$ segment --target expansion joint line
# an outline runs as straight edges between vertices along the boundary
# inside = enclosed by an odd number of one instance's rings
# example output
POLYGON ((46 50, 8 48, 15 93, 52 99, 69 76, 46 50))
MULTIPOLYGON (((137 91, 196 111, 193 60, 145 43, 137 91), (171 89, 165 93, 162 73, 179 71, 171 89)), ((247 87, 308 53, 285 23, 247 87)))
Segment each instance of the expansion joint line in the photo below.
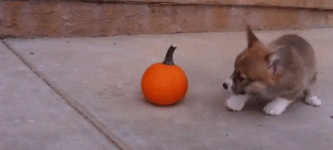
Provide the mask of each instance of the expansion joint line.
POLYGON ((103 135, 107 138, 109 142, 110 142, 116 147, 120 150, 130 150, 132 149, 113 133, 109 131, 106 127, 91 114, 89 112, 85 107, 77 102, 67 93, 60 88, 55 84, 50 81, 52 80, 48 80, 46 75, 36 70, 31 63, 30 63, 25 59, 17 52, 2 38, 0 38, 1 41, 7 48, 9 50, 14 54, 35 74, 54 91, 71 107, 78 113, 94 127, 103 135))

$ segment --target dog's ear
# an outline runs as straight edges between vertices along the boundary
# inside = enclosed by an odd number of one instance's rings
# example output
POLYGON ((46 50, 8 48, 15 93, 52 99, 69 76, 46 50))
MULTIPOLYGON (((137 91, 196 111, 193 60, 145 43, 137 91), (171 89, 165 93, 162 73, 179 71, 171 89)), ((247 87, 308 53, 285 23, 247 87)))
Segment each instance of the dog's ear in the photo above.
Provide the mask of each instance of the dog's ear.
POLYGON ((272 52, 274 53, 270 53, 265 56, 265 60, 267 63, 268 68, 267 68, 269 71, 270 72, 274 75, 278 75, 282 74, 282 73, 284 69, 283 64, 282 66, 281 58, 278 54, 277 52, 272 52))
POLYGON ((258 39, 254 34, 251 29, 249 25, 247 25, 246 33, 247 33, 248 48, 251 48, 255 43, 259 41, 258 39))

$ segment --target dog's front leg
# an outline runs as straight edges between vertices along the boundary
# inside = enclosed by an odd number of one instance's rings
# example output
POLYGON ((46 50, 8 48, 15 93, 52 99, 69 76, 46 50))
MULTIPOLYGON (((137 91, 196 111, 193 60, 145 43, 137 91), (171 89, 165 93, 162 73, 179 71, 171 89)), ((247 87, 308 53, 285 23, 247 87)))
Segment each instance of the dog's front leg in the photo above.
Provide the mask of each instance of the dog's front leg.
POLYGON ((246 95, 231 95, 231 96, 226 102, 226 104, 229 110, 235 111, 239 111, 243 109, 244 106, 248 99, 248 96, 246 95))
POLYGON ((271 102, 266 105, 263 110, 267 115, 279 115, 283 113, 286 109, 293 101, 294 100, 288 100, 284 98, 277 98, 275 99, 271 102))

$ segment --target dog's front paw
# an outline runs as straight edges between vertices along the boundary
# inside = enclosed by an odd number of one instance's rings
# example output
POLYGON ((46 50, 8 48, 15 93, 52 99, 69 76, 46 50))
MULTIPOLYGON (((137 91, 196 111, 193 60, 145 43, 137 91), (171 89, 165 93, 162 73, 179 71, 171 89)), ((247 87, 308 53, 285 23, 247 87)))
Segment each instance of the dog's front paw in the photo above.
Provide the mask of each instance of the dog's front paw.
POLYGON ((321 100, 316 97, 318 96, 310 96, 312 97, 307 97, 305 100, 306 103, 312 106, 314 106, 319 107, 321 104, 321 100))
POLYGON ((278 98, 271 102, 266 105, 263 110, 267 115, 279 115, 283 113, 287 107, 292 101, 286 100, 287 99, 278 98))
POLYGON ((247 100, 247 97, 242 95, 235 95, 231 96, 227 101, 226 104, 229 110, 235 111, 239 111, 242 110, 242 109, 244 106, 247 100))

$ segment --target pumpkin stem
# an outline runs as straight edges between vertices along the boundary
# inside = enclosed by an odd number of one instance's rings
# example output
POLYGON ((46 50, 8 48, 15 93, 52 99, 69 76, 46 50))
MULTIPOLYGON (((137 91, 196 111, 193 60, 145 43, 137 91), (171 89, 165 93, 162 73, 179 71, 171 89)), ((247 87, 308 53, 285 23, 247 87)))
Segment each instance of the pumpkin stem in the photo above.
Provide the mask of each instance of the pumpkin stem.
POLYGON ((176 48, 173 44, 169 47, 169 48, 166 54, 164 61, 163 60, 162 64, 170 65, 174 65, 173 58, 173 54, 176 48))

